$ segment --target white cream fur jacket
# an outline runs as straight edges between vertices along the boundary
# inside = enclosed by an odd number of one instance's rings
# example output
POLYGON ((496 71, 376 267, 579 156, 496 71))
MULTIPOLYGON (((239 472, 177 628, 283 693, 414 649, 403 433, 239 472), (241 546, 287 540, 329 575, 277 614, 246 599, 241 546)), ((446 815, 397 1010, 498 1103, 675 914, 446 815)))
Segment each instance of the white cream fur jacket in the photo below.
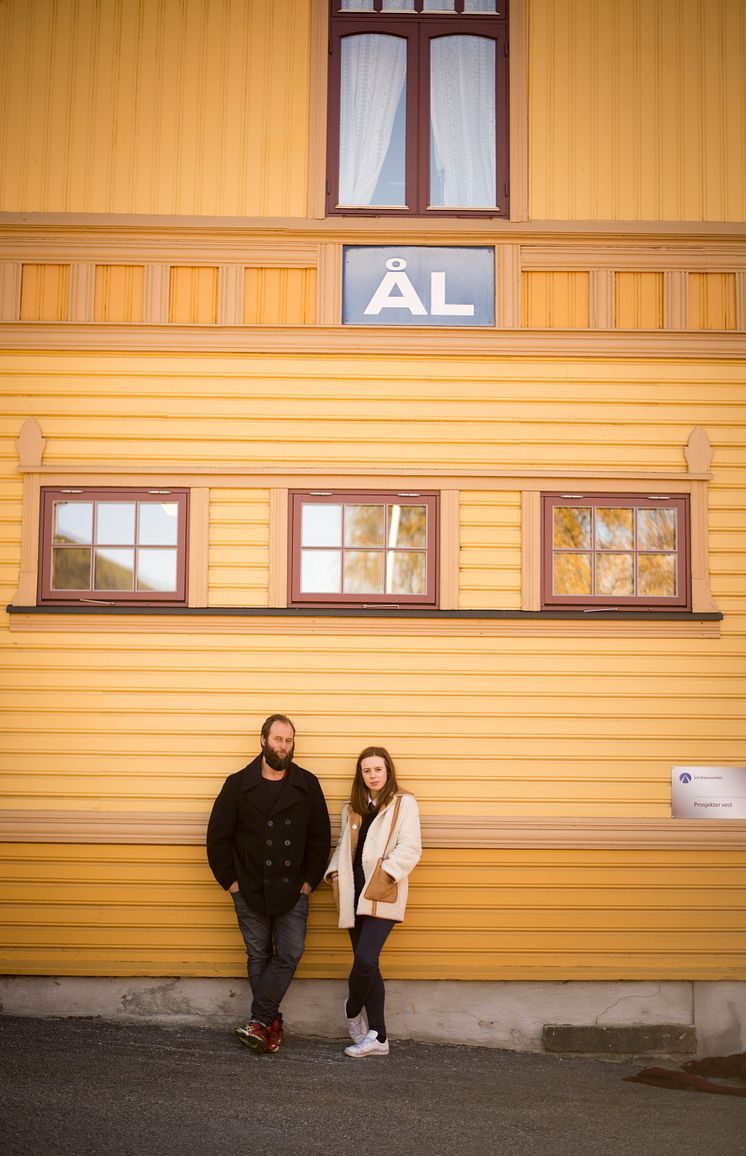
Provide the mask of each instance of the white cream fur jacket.
MULTIPOLYGON (((392 817, 396 795, 373 821, 366 836, 362 857, 365 885, 357 907, 357 914, 402 921, 404 917, 408 892, 408 877, 422 855, 419 810, 415 796, 400 791, 401 800, 396 826, 382 865, 384 870, 397 883, 397 897, 394 903, 366 900, 364 893, 380 857, 384 854, 391 829, 392 817)), ((339 928, 353 927, 355 919, 350 819, 350 804, 346 803, 342 809, 340 837, 324 877, 328 881, 331 874, 338 872, 339 894, 339 928)))

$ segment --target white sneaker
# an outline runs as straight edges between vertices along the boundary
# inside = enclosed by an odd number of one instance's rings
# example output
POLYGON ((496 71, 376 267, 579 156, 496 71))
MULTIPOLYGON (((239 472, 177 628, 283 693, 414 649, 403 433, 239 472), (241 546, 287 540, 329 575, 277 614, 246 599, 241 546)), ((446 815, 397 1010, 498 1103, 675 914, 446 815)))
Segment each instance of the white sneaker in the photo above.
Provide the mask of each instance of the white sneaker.
POLYGON ((344 1049, 346 1055, 353 1058, 363 1058, 369 1056, 384 1056, 389 1054, 389 1044, 388 1040, 381 1043, 375 1030, 369 1030, 361 1040, 344 1049))
POLYGON ((368 1028, 367 1016, 363 1008, 359 1015, 350 1019, 346 1014, 347 999, 344 1000, 344 1014, 349 1034, 352 1041, 356 1044, 365 1038, 368 1028))

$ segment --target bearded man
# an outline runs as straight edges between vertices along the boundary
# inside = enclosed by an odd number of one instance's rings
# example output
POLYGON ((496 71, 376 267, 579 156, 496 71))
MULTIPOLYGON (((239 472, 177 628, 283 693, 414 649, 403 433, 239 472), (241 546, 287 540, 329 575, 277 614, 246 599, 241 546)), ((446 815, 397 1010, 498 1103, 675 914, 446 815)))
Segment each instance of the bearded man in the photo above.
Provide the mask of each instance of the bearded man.
POLYGON ((304 949, 310 895, 323 877, 330 853, 330 826, 327 806, 317 777, 294 763, 295 727, 288 717, 273 713, 261 728, 261 753, 244 768, 228 777, 215 801, 207 829, 207 857, 214 876, 232 898, 248 957, 247 971, 253 995, 249 1022, 235 1030, 241 1042, 258 1054, 277 1052, 284 1033, 280 1004, 287 991, 304 949))

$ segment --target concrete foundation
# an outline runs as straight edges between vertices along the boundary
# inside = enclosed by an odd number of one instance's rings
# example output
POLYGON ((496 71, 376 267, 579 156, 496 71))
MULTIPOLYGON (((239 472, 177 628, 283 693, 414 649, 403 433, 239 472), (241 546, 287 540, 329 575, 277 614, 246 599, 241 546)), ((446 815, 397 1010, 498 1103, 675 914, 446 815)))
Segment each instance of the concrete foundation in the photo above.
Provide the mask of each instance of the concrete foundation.
MULTIPOLYGON (((387 986, 387 1020, 393 1037, 428 1042, 447 1042, 531 1052, 542 1052, 545 1024, 620 1027, 652 1027, 671 1024, 695 1029, 698 1055, 723 1055, 746 1050, 746 982, 518 982, 388 981, 387 986)), ((93 1016, 108 1020, 160 1023, 166 1022, 227 1028, 246 1021, 251 996, 247 980, 159 978, 0 977, 0 1012, 10 1015, 47 1016, 93 1016)), ((341 1007, 346 985, 340 981, 295 980, 282 1008, 289 1026, 298 1034, 336 1038, 344 1036, 341 1007)))

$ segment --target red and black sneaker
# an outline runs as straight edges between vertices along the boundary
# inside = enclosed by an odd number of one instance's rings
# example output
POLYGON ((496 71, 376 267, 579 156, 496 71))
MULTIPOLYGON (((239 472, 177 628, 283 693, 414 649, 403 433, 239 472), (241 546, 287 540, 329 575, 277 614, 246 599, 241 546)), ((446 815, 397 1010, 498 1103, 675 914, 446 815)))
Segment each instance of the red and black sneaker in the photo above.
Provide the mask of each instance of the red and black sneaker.
POLYGON ((259 1022, 251 1020, 245 1027, 240 1027, 234 1030, 241 1043, 248 1047, 257 1054, 262 1054, 270 1050, 277 1050, 276 1048, 270 1049, 269 1045, 270 1039, 270 1028, 259 1022))
POLYGON ((279 1013, 267 1030, 267 1051, 273 1053, 278 1051, 282 1042, 284 1035, 284 1027, 282 1017, 279 1013))

